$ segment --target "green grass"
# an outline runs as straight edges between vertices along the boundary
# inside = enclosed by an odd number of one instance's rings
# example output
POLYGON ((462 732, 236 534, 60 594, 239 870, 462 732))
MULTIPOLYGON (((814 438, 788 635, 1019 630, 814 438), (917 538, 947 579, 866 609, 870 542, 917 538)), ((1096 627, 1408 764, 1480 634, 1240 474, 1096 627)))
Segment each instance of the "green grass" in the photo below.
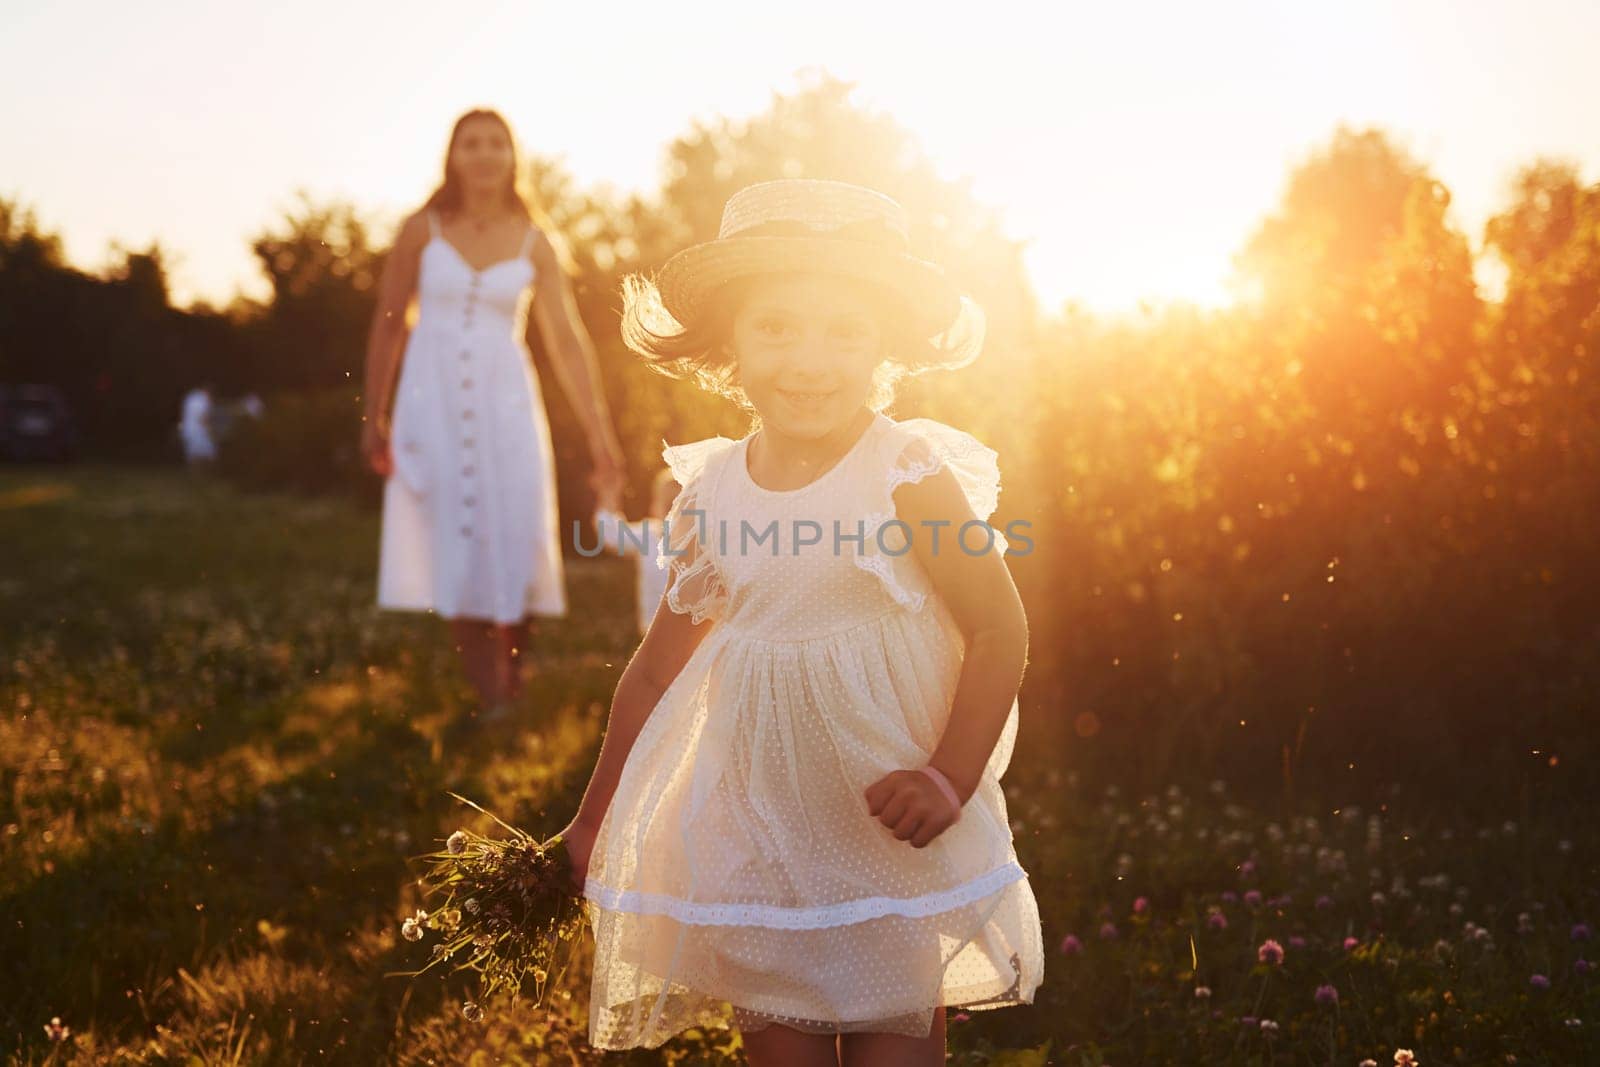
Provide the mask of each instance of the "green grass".
MULTIPOLYGON (((438 1055, 482 1039, 453 1009, 464 982, 385 980, 381 973, 416 966, 416 947, 397 938, 397 917, 418 905, 415 857, 472 814, 446 795, 453 789, 538 832, 553 832, 571 815, 629 644, 631 578, 615 560, 573 561, 569 587, 580 603, 605 605, 543 632, 532 650, 539 679, 524 704, 532 729, 484 736, 457 729, 471 705, 442 621, 373 608, 377 517, 333 502, 238 494, 164 469, 9 469, 0 480, 0 541, 8 548, 0 611, 7 666, 0 698, 0 989, 0 1042, 26 1062, 47 1052, 42 1025, 60 1015, 83 1062, 109 1061, 124 1051, 156 1061, 295 1063, 315 1059, 368 1063, 438 1055)), ((502 1033, 560 1038, 574 1020, 502 1020, 502 1033)))
MULTIPOLYGON (((383 978, 421 965, 428 947, 399 938, 399 921, 420 905, 417 857, 463 824, 489 834, 493 827, 446 796, 452 789, 539 835, 569 819, 594 757, 612 689, 632 646, 632 575, 618 559, 568 560, 573 617, 541 628, 523 729, 491 734, 460 729, 471 702, 441 621, 374 609, 377 516, 336 502, 245 494, 165 468, 0 468, 0 991, 0 1045, 11 1063, 741 1063, 735 1035, 690 1032, 657 1051, 599 1057, 586 1048, 587 954, 541 1010, 494 1004, 481 1027, 462 1018, 465 977, 383 978), (52 1044, 44 1027, 58 1015, 71 1037, 52 1044)), ((1600 920, 1594 827, 1586 810, 1547 810, 1524 792, 1505 797, 1506 817, 1475 825, 1455 801, 1482 783, 1366 798, 1311 798, 1303 811, 1263 810, 1203 775, 1148 796, 1089 787, 1060 754, 1023 744, 1006 779, 1017 844, 1042 912, 1048 961, 1036 1005, 953 1018, 949 1041, 954 1064, 1353 1064, 1410 1047, 1422 1063, 1599 1063, 1597 980, 1574 969, 1591 944, 1573 937, 1574 924, 1600 920), (1281 965, 1257 961, 1266 938, 1286 946, 1281 965), (1313 1000, 1324 982, 1339 991, 1336 1007, 1313 1000), (1272 1018, 1280 1028, 1270 1037, 1242 1017, 1272 1018)))

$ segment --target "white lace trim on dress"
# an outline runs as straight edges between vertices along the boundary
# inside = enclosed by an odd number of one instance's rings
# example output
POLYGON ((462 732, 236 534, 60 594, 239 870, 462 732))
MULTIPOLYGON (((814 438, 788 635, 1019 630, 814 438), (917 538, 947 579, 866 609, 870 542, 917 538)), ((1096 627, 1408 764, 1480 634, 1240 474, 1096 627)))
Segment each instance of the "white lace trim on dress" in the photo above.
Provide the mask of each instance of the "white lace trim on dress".
POLYGON ((711 494, 702 491, 707 485, 708 464, 716 457, 726 454, 738 442, 719 436, 676 446, 665 446, 661 454, 681 488, 665 519, 665 538, 654 561, 658 569, 670 567, 671 571, 666 596, 668 607, 675 612, 689 615, 693 623, 698 624, 708 618, 722 618, 730 598, 730 590, 710 551, 700 543, 699 536, 706 520, 704 513, 685 515, 685 511, 695 511, 704 507, 700 501, 711 494))
MULTIPOLYGON (((913 418, 896 423, 886 436, 888 444, 888 472, 876 497, 883 507, 866 516, 867 545, 854 556, 855 565, 875 575, 895 601, 915 612, 923 609, 930 589, 926 577, 911 557, 909 544, 899 553, 878 552, 876 533, 883 525, 897 518, 892 495, 899 486, 920 481, 946 466, 953 473, 976 518, 986 522, 996 509, 1002 484, 997 452, 966 432, 929 418, 913 418)), ((1006 551, 1006 540, 996 532, 992 548, 1001 555, 1006 551)), ((945 531, 946 538, 955 536, 954 531, 945 531)))
POLYGON ((683 922, 706 925, 751 925, 788 929, 809 929, 850 924, 893 914, 910 917, 924 917, 969 904, 1027 876, 1026 872, 1015 860, 959 886, 913 898, 867 897, 826 905, 807 907, 686 901, 669 895, 618 889, 587 880, 583 896, 608 910, 645 914, 663 914, 683 922))

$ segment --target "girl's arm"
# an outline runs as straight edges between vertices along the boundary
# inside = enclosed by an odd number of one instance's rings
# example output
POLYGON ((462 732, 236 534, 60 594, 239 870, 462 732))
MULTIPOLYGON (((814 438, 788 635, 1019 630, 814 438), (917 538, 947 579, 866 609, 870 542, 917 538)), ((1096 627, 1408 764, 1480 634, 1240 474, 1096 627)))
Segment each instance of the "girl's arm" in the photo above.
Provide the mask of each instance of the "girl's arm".
MULTIPOLYGON (((928 762, 949 779, 963 805, 976 790, 1018 693, 1027 660, 1028 635, 1025 609, 999 549, 973 554, 964 550, 956 536, 962 524, 976 518, 953 472, 943 468, 926 478, 899 486, 894 493, 897 516, 910 526, 912 549, 965 636, 967 646, 945 731, 928 762), (933 528, 921 523, 940 521, 938 551, 934 551, 933 528)), ((896 836, 920 848, 954 822, 957 815, 932 780, 914 768, 886 775, 866 791, 870 812, 896 832, 896 836)))
POLYGON ((386 477, 389 473, 390 459, 388 448, 390 410, 389 404, 408 332, 407 313, 417 283, 421 251, 429 237, 425 213, 419 210, 406 219, 386 260, 380 279, 378 296, 368 334, 364 396, 363 451, 376 472, 386 477))
POLYGON ((716 622, 708 619, 692 624, 689 615, 671 610, 664 594, 644 638, 622 674, 614 696, 597 763, 572 824, 592 842, 617 787, 620 775, 634 742, 665 690, 676 678, 716 622))
POLYGON ((551 358, 552 367, 574 410, 584 422, 589 449, 596 466, 595 477, 602 487, 619 487, 623 477, 623 457, 601 384, 593 344, 579 314, 571 286, 553 242, 560 236, 541 232, 542 239, 534 241, 535 287, 534 318, 551 358))

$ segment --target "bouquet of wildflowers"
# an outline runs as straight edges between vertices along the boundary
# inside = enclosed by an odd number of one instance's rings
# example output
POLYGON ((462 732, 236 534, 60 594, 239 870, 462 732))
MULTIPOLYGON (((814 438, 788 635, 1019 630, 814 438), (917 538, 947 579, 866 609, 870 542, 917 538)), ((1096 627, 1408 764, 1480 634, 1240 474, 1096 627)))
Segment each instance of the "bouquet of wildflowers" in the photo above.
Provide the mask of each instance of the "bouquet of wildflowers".
POLYGON ((541 1004, 547 988, 563 974, 586 924, 582 900, 572 887, 573 867, 563 839, 559 834, 542 842, 453 792, 449 795, 485 814, 509 832, 510 838, 491 839, 463 829, 450 834, 444 849, 422 855, 431 867, 420 883, 427 897, 441 897, 431 913, 423 908, 402 921, 402 935, 409 941, 422 941, 431 930, 440 934, 428 963, 416 971, 390 973, 414 978, 440 964, 451 963, 453 970, 475 969, 479 974, 477 998, 464 1003, 463 1012, 470 1022, 483 1020, 483 1004, 498 991, 509 990, 514 999, 522 994, 525 982, 532 978, 535 1006, 541 1004))

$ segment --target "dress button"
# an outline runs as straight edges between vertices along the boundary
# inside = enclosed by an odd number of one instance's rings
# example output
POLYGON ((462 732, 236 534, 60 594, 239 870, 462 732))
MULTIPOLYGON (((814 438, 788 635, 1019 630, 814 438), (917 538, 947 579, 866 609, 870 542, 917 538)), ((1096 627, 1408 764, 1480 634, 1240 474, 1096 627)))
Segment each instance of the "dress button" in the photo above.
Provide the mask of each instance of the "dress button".
POLYGON ((469 378, 463 378, 460 385, 464 388, 470 388, 472 385, 472 380, 469 376, 469 378))
POLYGON ((462 443, 463 447, 469 449, 475 446, 475 438, 465 438, 462 443))
POLYGON ((460 531, 463 537, 471 537, 472 533, 472 527, 468 526, 463 526, 460 531))
POLYGON ((463 504, 467 507, 471 507, 475 505, 476 498, 473 496, 468 496, 463 498, 463 504))
POLYGON ((463 477, 471 477, 475 472, 475 467, 470 465, 469 465, 462 468, 462 473, 463 477))

